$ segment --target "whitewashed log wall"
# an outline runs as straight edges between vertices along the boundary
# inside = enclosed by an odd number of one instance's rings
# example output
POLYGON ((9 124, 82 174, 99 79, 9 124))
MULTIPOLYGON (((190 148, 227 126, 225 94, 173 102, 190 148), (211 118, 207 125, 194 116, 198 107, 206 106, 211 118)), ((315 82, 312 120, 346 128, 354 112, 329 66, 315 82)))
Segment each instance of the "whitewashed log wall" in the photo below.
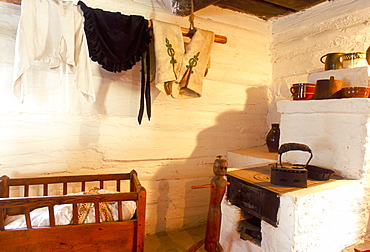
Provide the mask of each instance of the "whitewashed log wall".
POLYGON ((272 107, 269 109, 268 122, 279 121, 279 115, 276 111, 276 100, 282 100, 291 99, 291 95, 289 91, 290 86, 294 83, 307 82, 307 74, 324 70, 324 65, 320 61, 321 56, 333 52, 365 52, 370 45, 370 1, 366 0, 336 0, 325 2, 304 11, 284 17, 276 18, 271 20, 272 34, 271 56, 273 60, 273 80, 271 93, 273 93, 272 107))
MULTIPOLYGON (((175 100, 160 93, 152 85, 152 118, 150 122, 144 117, 142 125, 138 125, 136 118, 139 106, 140 67, 121 73, 111 73, 92 62, 97 101, 92 105, 87 103, 71 83, 69 110, 59 91, 59 74, 41 70, 41 64, 28 71, 30 93, 21 105, 14 97, 12 91, 12 77, 16 29, 20 16, 20 6, 1 2, 0 11, 0 173, 15 177, 126 172, 136 169, 143 184, 147 189, 148 195, 146 232, 151 233, 205 222, 208 208, 209 190, 205 189, 191 190, 192 185, 207 184, 213 175, 212 164, 218 154, 224 155, 229 150, 262 145, 269 126, 266 120, 271 95, 269 89, 272 72, 269 49, 271 38, 269 23, 254 17, 213 7, 209 7, 196 13, 195 26, 226 36, 228 40, 227 44, 215 44, 211 57, 211 68, 204 81, 203 96, 199 99, 175 100)), ((169 11, 170 7, 155 1, 109 0, 85 0, 88 6, 122 13, 128 15, 134 14, 178 24, 183 27, 189 27, 188 19, 176 16, 169 11)))

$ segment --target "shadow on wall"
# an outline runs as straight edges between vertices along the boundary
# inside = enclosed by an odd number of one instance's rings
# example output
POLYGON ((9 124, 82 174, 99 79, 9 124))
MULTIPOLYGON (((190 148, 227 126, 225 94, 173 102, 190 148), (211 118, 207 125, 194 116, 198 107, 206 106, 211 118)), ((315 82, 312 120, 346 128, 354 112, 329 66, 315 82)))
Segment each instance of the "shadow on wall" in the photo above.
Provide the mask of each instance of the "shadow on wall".
POLYGON ((168 211, 169 205, 171 201, 168 195, 169 191, 169 184, 167 180, 162 180, 159 182, 158 189, 159 195, 157 198, 157 202, 161 202, 161 208, 157 208, 157 218, 160 220, 165 220, 163 221, 157 221, 156 226, 156 231, 161 231, 166 230, 166 218, 168 211))
MULTIPOLYGON (((115 73, 107 71, 100 66, 97 67, 100 79, 100 83, 96 89, 96 101, 94 104, 95 108, 100 114, 107 115, 116 115, 122 117, 128 117, 136 120, 137 115, 138 115, 141 92, 141 63, 139 62, 130 69, 129 70, 115 73)), ((153 103, 160 92, 155 87, 153 81, 151 84, 151 104, 153 107, 153 103)), ((146 120, 146 108, 145 108, 143 120, 146 120)), ((151 80, 155 77, 151 74, 151 80)))
MULTIPOLYGON (((96 97, 95 108, 100 114, 107 115, 113 115, 136 118, 139 110, 139 106, 141 87, 141 64, 136 64, 133 68, 127 71, 118 72, 116 73, 107 71, 99 66, 98 69, 100 81, 99 85, 96 88, 96 97)), ((152 86, 151 90, 152 104, 159 93, 152 86)))
POLYGON ((169 227, 169 220, 173 221, 177 218, 183 218, 183 226, 195 226, 206 222, 209 202, 209 188, 199 189, 191 189, 191 186, 209 184, 213 176, 213 163, 217 155, 226 155, 227 151, 234 149, 239 149, 254 146, 263 145, 265 140, 265 135, 268 129, 266 121, 266 117, 268 108, 268 86, 252 87, 246 90, 247 95, 247 99, 243 110, 230 110, 218 115, 214 126, 208 128, 200 132, 197 136, 197 143, 191 155, 184 161, 174 161, 159 169, 154 177, 159 181, 158 185, 159 195, 156 207, 157 218, 156 223, 156 232, 166 231, 169 227), (172 176, 176 173, 176 177, 172 176))
POLYGON ((167 180, 161 180, 159 183, 158 187, 159 195, 157 198, 157 202, 161 202, 161 208, 157 208, 157 219, 160 220, 165 220, 163 221, 157 221, 156 226, 156 232, 157 230, 156 236, 162 239, 160 239, 161 243, 159 247, 156 248, 156 251, 159 252, 165 251, 170 247, 176 248, 180 248, 184 250, 186 250, 186 248, 182 248, 179 244, 173 241, 170 236, 166 236, 163 232, 160 231, 166 230, 166 220, 165 222, 168 212, 169 206, 172 202, 169 197, 168 195, 169 191, 169 184, 167 180))

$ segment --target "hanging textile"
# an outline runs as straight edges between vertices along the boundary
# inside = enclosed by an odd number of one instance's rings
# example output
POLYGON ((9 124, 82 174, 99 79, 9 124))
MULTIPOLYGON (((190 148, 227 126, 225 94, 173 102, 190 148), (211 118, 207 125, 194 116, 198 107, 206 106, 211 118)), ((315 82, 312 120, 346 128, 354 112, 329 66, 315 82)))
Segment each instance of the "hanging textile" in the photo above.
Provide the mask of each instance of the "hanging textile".
POLYGON ((166 94, 179 99, 200 97, 202 94, 202 88, 204 75, 209 65, 209 61, 214 39, 214 33, 212 32, 199 29, 196 30, 189 44, 185 48, 181 29, 178 25, 166 23, 156 20, 152 20, 153 26, 154 42, 156 69, 155 86, 161 91, 166 94))
POLYGON ((28 93, 26 81, 22 78, 24 74, 30 67, 31 61, 40 61, 49 63, 50 69, 58 68, 62 69, 67 66, 66 72, 70 71, 76 73, 76 80, 77 88, 91 104, 95 101, 95 94, 93 86, 91 66, 88 54, 87 44, 83 28, 83 16, 78 6, 69 1, 63 0, 22 0, 21 9, 21 15, 17 31, 16 40, 13 79, 13 90, 16 97, 23 100, 24 95, 28 93))
POLYGON ((86 6, 81 0, 77 4, 81 6, 85 19, 85 31, 87 38, 89 53, 92 60, 97 62, 105 69, 112 72, 119 72, 131 69, 138 61, 142 60, 142 73, 140 107, 138 117, 139 124, 141 124, 144 108, 144 98, 146 102, 148 120, 150 120, 151 112, 150 90, 149 67, 150 62, 149 57, 149 45, 151 41, 150 31, 148 27, 148 21, 141 16, 131 15, 130 16, 124 15, 119 12, 111 12, 86 6), (147 75, 145 78, 145 72, 147 75))

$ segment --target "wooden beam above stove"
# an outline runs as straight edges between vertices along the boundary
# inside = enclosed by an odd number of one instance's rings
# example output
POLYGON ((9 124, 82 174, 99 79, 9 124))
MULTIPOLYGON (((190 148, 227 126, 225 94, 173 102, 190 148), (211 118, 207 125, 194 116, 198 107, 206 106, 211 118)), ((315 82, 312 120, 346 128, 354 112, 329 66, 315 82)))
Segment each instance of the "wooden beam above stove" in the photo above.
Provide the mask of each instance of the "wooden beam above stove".
MULTIPOLYGON (((267 19, 273 17, 281 16, 289 14, 306 9, 313 6, 328 0, 193 0, 194 6, 194 11, 197 11, 210 5, 214 5, 223 8, 231 10, 254 15, 264 19, 267 19)), ((191 14, 191 0, 172 0, 172 6, 174 6, 176 14, 182 16, 186 16, 191 14)))
MULTIPOLYGON (((194 7, 194 12, 204 8, 210 5, 212 5, 231 10, 243 13, 251 14, 259 17, 264 19, 268 19, 272 17, 282 16, 286 15, 303 10, 329 0, 171 0, 174 11, 175 14, 181 16, 187 16, 191 14, 191 1, 193 1, 194 7)), ((5 2, 16 4, 21 4, 21 0, 0 0, 0 1, 5 2)))

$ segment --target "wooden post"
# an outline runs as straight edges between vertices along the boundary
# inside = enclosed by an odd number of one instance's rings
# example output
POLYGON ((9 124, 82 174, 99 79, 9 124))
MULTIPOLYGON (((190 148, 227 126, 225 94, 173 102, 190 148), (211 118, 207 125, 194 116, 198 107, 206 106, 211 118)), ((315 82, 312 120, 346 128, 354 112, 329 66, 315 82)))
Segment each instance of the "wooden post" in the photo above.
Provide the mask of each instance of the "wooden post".
MULTIPOLYGON (((5 175, 3 175, 0 179, 0 198, 9 198, 9 187, 8 183, 9 177, 5 175)), ((0 230, 4 230, 4 221, 7 213, 7 209, 5 208, 1 208, 0 211, 0 221, 1 223, 0 228, 1 228, 0 230)))
POLYGON ((194 252, 200 248, 204 245, 206 251, 211 252, 223 252, 223 249, 219 242, 221 223, 221 203, 225 193, 228 183, 224 177, 226 175, 228 163, 225 159, 222 159, 222 156, 217 156, 213 166, 213 171, 215 175, 212 179, 210 184, 206 185, 192 186, 193 189, 206 188, 210 188, 210 201, 207 222, 206 234, 204 239, 196 243, 190 248, 186 252, 194 252))
POLYGON ((144 250, 145 227, 145 223, 146 203, 146 189, 140 186, 140 190, 138 194, 137 216, 137 230, 138 228, 136 245, 137 247, 137 252, 143 252, 144 250))
POLYGON ((130 173, 130 192, 134 192, 138 190, 135 185, 135 181, 137 176, 137 172, 134 170, 133 169, 130 173))
POLYGON ((9 177, 5 175, 3 175, 0 179, 0 197, 3 198, 8 198, 9 196, 9 188, 8 183, 9 177))

